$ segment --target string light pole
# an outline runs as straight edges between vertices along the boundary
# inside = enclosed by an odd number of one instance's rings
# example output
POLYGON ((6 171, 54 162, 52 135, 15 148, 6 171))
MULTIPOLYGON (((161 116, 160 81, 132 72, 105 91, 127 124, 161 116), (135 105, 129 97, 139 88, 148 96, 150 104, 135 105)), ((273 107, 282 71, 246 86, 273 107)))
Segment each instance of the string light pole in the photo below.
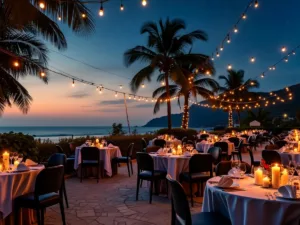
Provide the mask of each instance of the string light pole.
POLYGON ((126 97, 125 93, 123 94, 124 98, 124 103, 126 114, 127 123, 128 127, 129 134, 131 134, 130 124, 128 112, 127 104, 126 97))

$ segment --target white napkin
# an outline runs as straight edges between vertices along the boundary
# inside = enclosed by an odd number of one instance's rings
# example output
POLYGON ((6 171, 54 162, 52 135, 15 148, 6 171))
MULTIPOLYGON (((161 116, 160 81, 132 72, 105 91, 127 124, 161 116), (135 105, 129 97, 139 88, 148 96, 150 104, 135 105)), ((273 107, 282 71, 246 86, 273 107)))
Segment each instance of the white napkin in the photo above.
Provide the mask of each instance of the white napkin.
POLYGON ((114 145, 110 143, 108 146, 109 148, 113 148, 114 146, 114 145))
MULTIPOLYGON (((26 159, 25 164, 27 166, 35 166, 39 164, 30 159, 26 159)), ((19 165, 20 165, 20 164, 19 163, 19 165)))
POLYGON ((16 170, 19 171, 29 171, 29 168, 23 163, 21 163, 17 166, 16 170))
POLYGON ((233 180, 229 177, 225 176, 223 176, 220 180, 217 185, 219 187, 225 187, 223 188, 229 187, 233 184, 233 180))
POLYGON ((280 188, 278 190, 281 195, 286 198, 295 198, 297 197, 296 192, 297 188, 296 190, 296 186, 289 185, 285 185, 285 186, 278 187, 280 188))

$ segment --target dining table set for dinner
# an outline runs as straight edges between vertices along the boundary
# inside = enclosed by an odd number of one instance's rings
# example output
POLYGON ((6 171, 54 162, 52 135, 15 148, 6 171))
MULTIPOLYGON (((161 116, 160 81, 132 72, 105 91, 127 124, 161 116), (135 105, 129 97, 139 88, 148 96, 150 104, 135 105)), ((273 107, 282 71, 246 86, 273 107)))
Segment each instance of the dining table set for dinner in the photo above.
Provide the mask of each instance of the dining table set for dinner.
POLYGON ((175 147, 182 144, 182 141, 178 139, 173 135, 170 135, 166 134, 164 135, 160 135, 155 138, 154 139, 149 141, 148 146, 155 146, 155 141, 157 140, 161 140, 165 141, 165 143, 166 147, 175 146, 175 147))

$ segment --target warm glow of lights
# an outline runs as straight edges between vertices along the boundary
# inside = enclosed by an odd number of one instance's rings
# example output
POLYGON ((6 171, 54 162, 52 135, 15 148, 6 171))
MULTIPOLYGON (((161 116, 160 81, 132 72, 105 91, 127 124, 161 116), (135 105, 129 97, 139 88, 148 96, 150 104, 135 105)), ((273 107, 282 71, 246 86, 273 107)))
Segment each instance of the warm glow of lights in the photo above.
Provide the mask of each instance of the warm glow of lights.
POLYGON ((246 19, 247 17, 245 13, 242 14, 242 19, 246 19))
POLYGON ((253 63, 253 61, 254 63, 256 59, 254 58, 256 57, 251 57, 250 61, 253 63))
POLYGON ((230 64, 228 64, 227 69, 230 70, 232 69, 232 65, 230 64))
POLYGON ((162 86, 165 86, 165 82, 163 80, 161 83, 162 86))
POLYGON ((102 5, 101 6, 99 12, 100 17, 101 16, 104 16, 104 9, 102 5))
POLYGON ((13 64, 14 67, 19 67, 20 65, 18 61, 14 61, 13 64))
POLYGON ((287 50, 285 46, 284 45, 281 49, 282 52, 286 52, 286 50, 287 50))
POLYGON ((220 55, 218 51, 216 54, 216 57, 220 57, 220 55))
POLYGON ((46 76, 45 72, 41 72, 40 75, 41 77, 45 77, 46 76))
POLYGON ((264 73, 262 73, 261 76, 261 78, 264 78, 264 73))
POLYGON ((99 94, 102 94, 102 89, 100 87, 99 94))
POLYGON ((142 0, 142 5, 145 6, 147 5, 147 0, 142 0))
POLYGON ((224 49, 222 45, 220 48, 220 51, 223 51, 224 49))
POLYGON ((259 4, 257 0, 256 0, 254 4, 254 7, 257 8, 259 7, 259 4))
POLYGON ((238 29, 236 25, 234 28, 234 33, 237 33, 238 31, 238 29))
POLYGON ((115 97, 118 97, 118 93, 116 91, 115 93, 115 97))
POLYGON ((62 20, 61 16, 58 16, 58 20, 61 21, 62 20))
POLYGON ((288 116, 285 112, 283 115, 284 118, 287 118, 288 116))
POLYGON ((141 87, 144 88, 145 88, 145 84, 142 84, 141 87))
POLYGON ((83 17, 81 18, 86 18, 86 14, 84 13, 83 12, 81 16, 83 17))
POLYGON ((227 43, 229 44, 231 42, 230 37, 231 36, 227 35, 227 43))
POLYGON ((75 80, 73 78, 72 87, 75 87, 75 80))
POLYGON ((40 2, 39 5, 39 6, 41 9, 45 9, 45 3, 44 2, 40 2))
POLYGON ((119 88, 122 89, 124 87, 121 85, 119 85, 119 88))
POLYGON ((123 11, 124 11, 124 5, 122 3, 120 6, 120 10, 123 11))
POLYGON ((210 71, 208 69, 206 72, 206 75, 210 75, 210 71))

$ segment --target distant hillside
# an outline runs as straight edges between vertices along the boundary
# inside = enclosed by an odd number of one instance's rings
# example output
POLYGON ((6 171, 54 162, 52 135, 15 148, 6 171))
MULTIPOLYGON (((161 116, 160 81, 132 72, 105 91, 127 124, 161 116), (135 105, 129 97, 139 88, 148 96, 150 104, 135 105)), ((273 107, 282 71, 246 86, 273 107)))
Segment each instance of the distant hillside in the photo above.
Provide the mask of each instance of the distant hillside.
MULTIPOLYGON (((195 105, 191 105, 189 113, 190 117, 189 127, 210 127, 218 125, 227 125, 228 113, 221 110, 213 110, 209 108, 200 107, 195 105)), ((300 84, 296 84, 289 89, 293 92, 294 99, 284 103, 279 103, 275 105, 272 105, 266 108, 270 112, 271 112, 273 116, 280 116, 284 113, 287 113, 290 117, 294 117, 297 110, 300 110, 300 84)), ((164 116, 159 118, 155 118, 149 121, 145 126, 148 127, 167 127, 167 118, 168 117, 164 116)), ((172 123, 173 127, 181 127, 181 122, 182 114, 172 114, 172 123)), ((286 97, 285 88, 274 92, 279 96, 286 97)), ((269 96, 269 94, 264 92, 259 92, 260 95, 265 96, 269 96)), ((204 101, 201 103, 205 103, 204 101)))

